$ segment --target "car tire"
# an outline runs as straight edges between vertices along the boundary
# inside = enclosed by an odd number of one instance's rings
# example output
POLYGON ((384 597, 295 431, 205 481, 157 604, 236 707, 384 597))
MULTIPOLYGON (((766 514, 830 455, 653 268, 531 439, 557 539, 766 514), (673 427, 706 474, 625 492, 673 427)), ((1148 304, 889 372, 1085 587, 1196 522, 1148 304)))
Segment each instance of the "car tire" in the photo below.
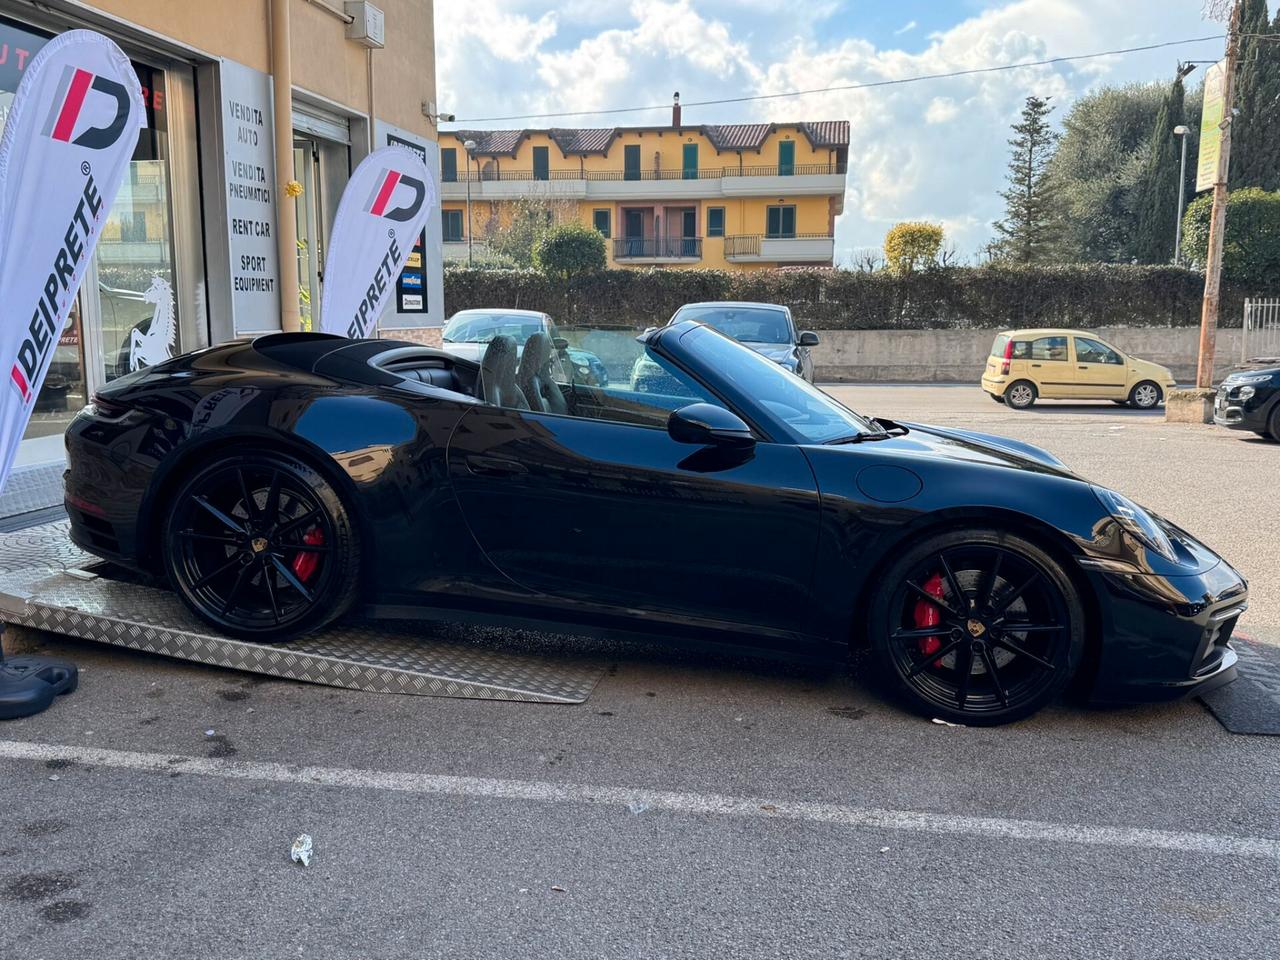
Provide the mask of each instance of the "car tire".
POLYGON ((1006 405, 1016 410, 1025 410, 1031 408, 1038 398, 1038 392, 1034 384, 1026 380, 1018 380, 1008 386, 1004 392, 1004 396, 1006 405))
POLYGON ((1268 420, 1268 427, 1270 438, 1275 441, 1280 442, 1280 402, 1277 402, 1273 407, 1268 420))
POLYGON ((353 607, 359 591, 361 548, 356 522, 338 492, 322 475, 301 460, 286 454, 252 450, 215 460, 191 473, 178 487, 162 535, 162 565, 174 591, 192 611, 223 634, 263 643, 281 643, 321 629, 353 607))
POLYGON ((1135 385, 1130 392, 1127 403, 1134 408, 1145 410, 1153 409, 1159 405, 1163 399, 1161 388, 1155 383, 1151 381, 1142 381, 1135 385))
POLYGON ((1081 662, 1085 640, 1085 612, 1076 586, 1057 561, 1037 545, 1018 535, 989 528, 942 532, 909 546, 883 573, 869 612, 871 659, 880 684, 915 713, 953 723, 986 726, 1013 722, 1030 716, 1063 694, 1081 662))

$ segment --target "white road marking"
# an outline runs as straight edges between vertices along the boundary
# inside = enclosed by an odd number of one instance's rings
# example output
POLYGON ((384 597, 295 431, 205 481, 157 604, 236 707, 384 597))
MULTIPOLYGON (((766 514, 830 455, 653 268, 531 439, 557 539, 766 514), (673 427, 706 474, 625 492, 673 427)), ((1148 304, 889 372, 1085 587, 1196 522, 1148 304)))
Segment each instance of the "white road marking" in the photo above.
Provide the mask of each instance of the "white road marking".
POLYGON ((1280 859, 1280 839, 1123 827, 1097 826, 857 807, 841 804, 538 781, 510 780, 231 760, 16 741, 0 741, 0 759, 40 761, 65 760, 96 767, 170 773, 176 770, 202 776, 309 786, 338 787, 438 795, 572 804, 647 805, 647 809, 681 814, 795 820, 859 828, 886 829, 917 833, 983 837, 994 839, 1172 851, 1220 856, 1280 859))

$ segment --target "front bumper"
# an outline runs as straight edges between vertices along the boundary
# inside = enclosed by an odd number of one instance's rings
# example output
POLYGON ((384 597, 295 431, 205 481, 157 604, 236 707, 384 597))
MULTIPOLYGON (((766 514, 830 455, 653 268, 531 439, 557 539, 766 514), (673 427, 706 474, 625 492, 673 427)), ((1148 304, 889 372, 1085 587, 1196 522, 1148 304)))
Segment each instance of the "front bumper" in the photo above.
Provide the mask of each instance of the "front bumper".
POLYGON ((1091 698, 1101 702, 1134 702, 1171 700, 1201 694, 1236 679, 1237 656, 1229 642, 1239 617, 1248 608, 1247 582, 1228 564, 1222 561, 1203 573, 1186 576, 1162 576, 1106 572, 1093 574, 1100 599, 1103 636, 1091 698))
POLYGON ((1267 401, 1257 394, 1247 398, 1237 396, 1240 384, 1223 383, 1215 397, 1213 418, 1216 425, 1232 429, 1245 430, 1262 433, 1266 431, 1268 414, 1267 401))

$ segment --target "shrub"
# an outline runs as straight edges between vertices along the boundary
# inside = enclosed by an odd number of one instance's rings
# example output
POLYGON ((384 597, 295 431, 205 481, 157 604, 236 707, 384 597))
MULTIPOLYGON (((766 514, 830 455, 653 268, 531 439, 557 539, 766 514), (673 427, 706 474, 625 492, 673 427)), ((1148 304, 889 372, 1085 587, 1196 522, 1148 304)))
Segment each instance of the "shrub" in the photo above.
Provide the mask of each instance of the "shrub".
MULTIPOLYGON (((1223 256, 1223 277, 1247 288, 1252 292, 1257 288, 1273 288, 1280 283, 1280 192, 1270 193, 1257 188, 1247 188, 1231 192, 1228 197, 1223 256)), ((1190 204, 1184 216, 1182 252, 1186 260, 1203 265, 1207 259, 1213 193, 1206 193, 1190 204)))
MULTIPOLYGON (((824 269, 735 272, 708 270, 609 270, 576 275, 566 281, 533 270, 446 270, 445 297, 448 312, 477 307, 507 307, 543 310, 564 324, 627 326, 639 329, 664 323, 683 303, 714 300, 762 301, 788 305, 804 330, 945 329, 1047 326, 1086 328, 1116 325, 1155 327, 1199 325, 1204 280, 1202 272, 1179 267, 1090 264, 1044 267, 999 263, 976 267, 942 267, 906 274, 824 269)), ((1222 291, 1221 325, 1239 326, 1245 289, 1227 282, 1222 291)), ((1250 289, 1250 296, 1269 291, 1250 289)))
POLYGON ((891 228, 885 237, 884 250, 888 268, 896 274, 909 273, 920 267, 936 264, 943 241, 943 229, 941 225, 924 222, 902 222, 891 228))
POLYGON ((578 223, 566 223, 547 229, 536 241, 533 252, 535 265, 545 273, 567 280, 581 274, 603 271, 606 264, 605 240, 597 230, 578 223))

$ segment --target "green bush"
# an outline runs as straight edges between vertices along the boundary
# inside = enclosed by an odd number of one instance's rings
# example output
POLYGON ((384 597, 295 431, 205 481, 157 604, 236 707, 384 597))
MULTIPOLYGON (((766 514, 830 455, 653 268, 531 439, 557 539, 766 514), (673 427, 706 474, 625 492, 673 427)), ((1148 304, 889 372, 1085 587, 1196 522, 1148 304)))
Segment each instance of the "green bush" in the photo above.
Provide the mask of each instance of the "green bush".
POLYGON ((539 236, 533 248, 534 263, 543 272, 562 279, 568 279, 584 274, 603 271, 606 265, 605 239, 599 231, 578 223, 567 223, 552 227, 539 236))
MULTIPOLYGON (((1274 288, 1280 284, 1280 192, 1270 193, 1257 188, 1247 188, 1231 192, 1228 197, 1223 256, 1223 277, 1255 292, 1255 288, 1274 288)), ((1212 193, 1205 193, 1189 205, 1184 217, 1182 252, 1188 261, 1203 265, 1207 258, 1212 200, 1212 193)))
MULTIPOLYGON (((805 330, 938 329, 1052 326, 1083 328, 1117 325, 1154 327, 1199 325, 1204 279, 1199 271, 1176 267, 1096 264, 1043 267, 999 263, 977 267, 934 268, 900 276, 891 273, 824 269, 735 272, 707 270, 610 270, 578 275, 564 281, 536 271, 451 269, 445 272, 445 300, 448 313, 467 308, 504 307, 544 310, 563 324, 644 327, 665 323, 678 307, 687 302, 722 300, 762 301, 788 305, 805 330)), ((1226 282, 1222 292, 1221 324, 1239 326, 1245 293, 1241 286, 1226 282)), ((1268 292, 1250 288, 1251 297, 1268 292)))
POLYGON ((916 269, 936 264, 945 237, 942 225, 925 222, 900 222, 889 230, 884 240, 884 251, 888 268, 896 274, 909 273, 916 269))

